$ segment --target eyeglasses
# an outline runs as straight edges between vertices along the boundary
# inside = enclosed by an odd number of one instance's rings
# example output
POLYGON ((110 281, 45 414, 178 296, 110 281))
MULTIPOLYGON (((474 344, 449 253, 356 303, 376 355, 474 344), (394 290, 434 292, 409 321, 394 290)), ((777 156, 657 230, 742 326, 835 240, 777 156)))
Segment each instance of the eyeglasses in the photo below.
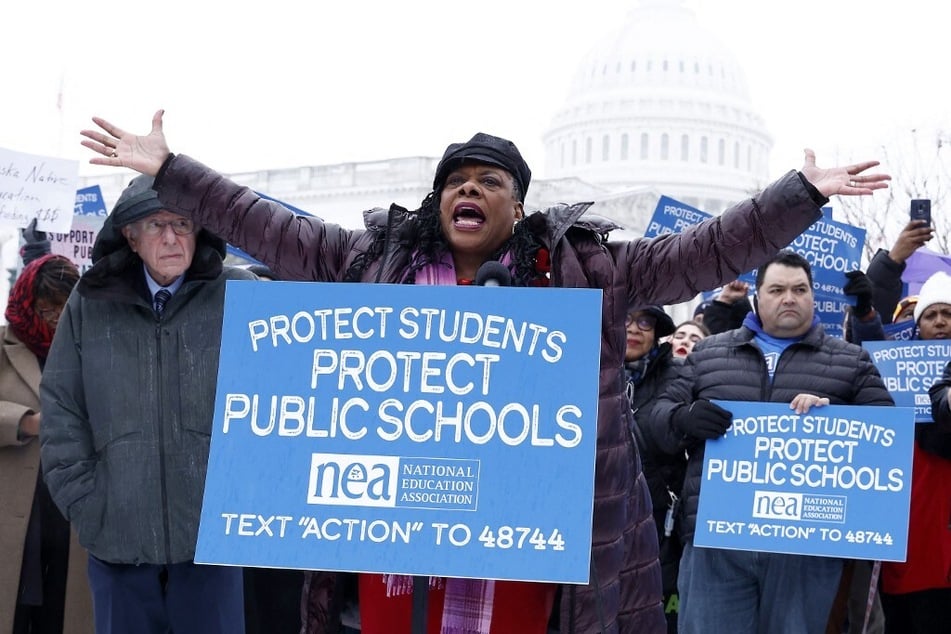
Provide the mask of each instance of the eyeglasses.
POLYGON ((167 221, 152 219, 145 220, 140 223, 140 228, 146 235, 153 236, 158 236, 164 234, 166 227, 170 226, 175 234, 181 236, 187 235, 194 232, 195 226, 192 220, 183 217, 167 221))
POLYGON ((638 329, 642 331, 647 331, 652 330, 655 328, 657 321, 657 317, 649 314, 629 314, 626 319, 625 326, 629 328, 632 324, 636 324, 638 329))

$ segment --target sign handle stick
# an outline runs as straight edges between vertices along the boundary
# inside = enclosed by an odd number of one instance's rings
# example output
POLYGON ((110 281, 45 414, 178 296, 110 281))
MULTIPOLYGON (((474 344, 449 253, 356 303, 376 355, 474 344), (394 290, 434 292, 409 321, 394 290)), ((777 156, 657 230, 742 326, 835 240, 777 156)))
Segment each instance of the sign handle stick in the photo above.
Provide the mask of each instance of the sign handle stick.
POLYGON ((429 580, 428 577, 422 576, 413 576, 412 624, 412 634, 427 634, 429 580))

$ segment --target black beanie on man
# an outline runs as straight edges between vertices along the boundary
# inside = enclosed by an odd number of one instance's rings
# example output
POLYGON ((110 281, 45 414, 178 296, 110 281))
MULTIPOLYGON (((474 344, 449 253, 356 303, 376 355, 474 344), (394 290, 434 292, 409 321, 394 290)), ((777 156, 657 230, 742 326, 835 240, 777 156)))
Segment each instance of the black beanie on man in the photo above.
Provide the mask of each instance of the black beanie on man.
POLYGON ((117 228, 123 227, 164 209, 158 198, 158 194, 152 187, 154 180, 153 176, 141 175, 131 180, 128 186, 124 189, 116 203, 111 214, 113 226, 117 228))

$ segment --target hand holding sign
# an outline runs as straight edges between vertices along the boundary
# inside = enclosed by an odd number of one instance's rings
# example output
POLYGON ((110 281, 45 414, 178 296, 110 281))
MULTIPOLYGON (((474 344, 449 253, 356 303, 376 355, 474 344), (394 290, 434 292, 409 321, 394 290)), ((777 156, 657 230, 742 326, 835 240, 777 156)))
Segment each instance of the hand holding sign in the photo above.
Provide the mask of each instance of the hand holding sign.
POLYGON ((46 233, 37 229, 37 220, 35 217, 28 226, 21 230, 24 243, 20 250, 20 254, 23 261, 24 266, 36 259, 51 252, 51 244, 46 233))
POLYGON ((700 439, 714 439, 723 436, 732 424, 732 413, 716 404, 703 399, 692 402, 689 406, 685 405, 679 408, 673 416, 673 425, 685 435, 700 439))
POLYGON ((848 280, 842 289, 844 294, 855 298, 853 314, 860 319, 869 315, 872 311, 872 303, 873 287, 871 282, 865 273, 859 270, 846 272, 845 275, 848 280))
POLYGON ((805 414, 809 412, 812 407, 820 407, 830 405, 830 399, 826 397, 820 397, 806 393, 802 393, 794 397, 790 404, 790 409, 793 409, 798 414, 805 414))

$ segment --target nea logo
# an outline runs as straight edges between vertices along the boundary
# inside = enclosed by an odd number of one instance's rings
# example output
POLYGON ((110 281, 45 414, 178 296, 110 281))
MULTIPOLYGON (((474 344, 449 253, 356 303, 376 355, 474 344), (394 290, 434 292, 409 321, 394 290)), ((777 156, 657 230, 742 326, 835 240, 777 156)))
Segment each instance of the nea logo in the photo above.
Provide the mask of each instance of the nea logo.
POLYGON ((758 518, 796 520, 801 519, 802 499, 802 494, 755 491, 752 516, 758 518))
POLYGON ((395 503, 399 458, 392 456, 357 455, 337 454, 312 454, 307 500, 308 504, 380 507, 394 507, 395 503))

